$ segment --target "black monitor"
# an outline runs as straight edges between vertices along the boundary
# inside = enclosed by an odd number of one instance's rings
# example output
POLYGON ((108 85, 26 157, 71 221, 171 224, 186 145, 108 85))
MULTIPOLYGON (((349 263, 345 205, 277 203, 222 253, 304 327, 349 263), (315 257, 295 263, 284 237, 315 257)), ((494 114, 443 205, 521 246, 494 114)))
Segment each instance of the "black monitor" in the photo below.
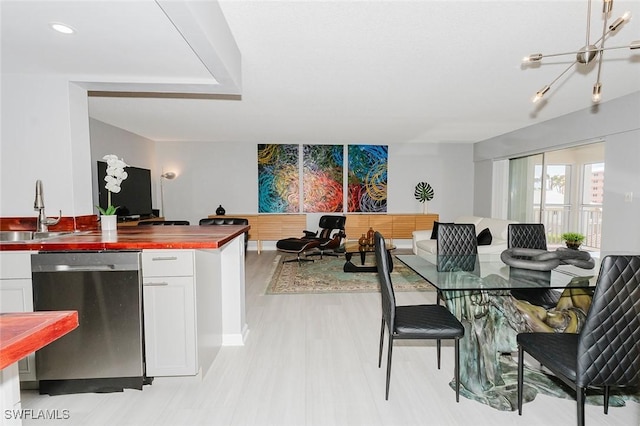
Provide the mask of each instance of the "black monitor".
MULTIPOLYGON (((121 183, 121 191, 118 193, 112 193, 112 199, 111 201, 114 206, 120 206, 117 211, 118 217, 135 217, 146 218, 152 216, 151 178, 151 173, 149 169, 127 166, 125 170, 129 176, 121 183)), ((105 180, 107 166, 106 162, 98 161, 97 166, 99 205, 104 209, 108 204, 108 192, 105 187, 105 180)))

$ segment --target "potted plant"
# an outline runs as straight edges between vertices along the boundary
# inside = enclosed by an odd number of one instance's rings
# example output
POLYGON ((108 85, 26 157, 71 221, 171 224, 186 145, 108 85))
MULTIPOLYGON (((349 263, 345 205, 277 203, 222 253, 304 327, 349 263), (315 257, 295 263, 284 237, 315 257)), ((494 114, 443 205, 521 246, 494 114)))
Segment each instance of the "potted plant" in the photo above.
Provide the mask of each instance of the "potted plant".
POLYGON ((105 187, 108 192, 108 200, 106 209, 96 205, 101 214, 101 227, 103 231, 109 231, 116 230, 117 222, 117 218, 116 213, 119 207, 112 204, 111 194, 120 192, 122 183, 128 176, 127 172, 124 169, 129 166, 116 156, 117 155, 105 155, 103 158, 107 163, 106 175, 104 179, 106 182, 105 187))
POLYGON ((415 187, 414 191, 414 195, 415 199, 422 203, 423 203, 423 213, 426 214, 427 212, 427 206, 426 202, 432 200, 434 196, 434 191, 432 187, 426 182, 419 182, 415 187))
POLYGON ((561 237, 564 242, 568 248, 577 250, 585 239, 585 236, 579 233, 573 232, 562 233, 561 237))

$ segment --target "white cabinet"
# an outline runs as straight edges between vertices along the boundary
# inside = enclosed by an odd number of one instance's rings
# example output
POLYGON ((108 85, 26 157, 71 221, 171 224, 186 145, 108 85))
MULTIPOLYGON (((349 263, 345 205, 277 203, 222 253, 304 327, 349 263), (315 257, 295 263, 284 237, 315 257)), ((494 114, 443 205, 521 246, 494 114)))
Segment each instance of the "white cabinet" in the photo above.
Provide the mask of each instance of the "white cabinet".
POLYGON ((193 250, 142 250, 143 301, 145 341, 146 376, 167 376, 196 375, 198 371, 198 362, 196 332, 194 256, 193 250))
MULTIPOLYGON (((33 312, 33 298, 31 272, 31 251, 2 251, 0 254, 0 313, 15 312, 33 312)), ((20 376, 20 380, 25 381, 36 381, 35 368, 35 354, 31 354, 18 363, 20 376)))

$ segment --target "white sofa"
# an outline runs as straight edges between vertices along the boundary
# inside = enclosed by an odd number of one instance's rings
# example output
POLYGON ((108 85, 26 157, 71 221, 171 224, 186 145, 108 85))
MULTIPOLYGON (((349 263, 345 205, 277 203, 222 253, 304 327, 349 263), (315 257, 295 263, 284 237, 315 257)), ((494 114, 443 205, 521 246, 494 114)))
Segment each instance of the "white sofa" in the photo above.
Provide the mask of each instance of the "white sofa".
MULTIPOLYGON (((475 225, 476 235, 483 231, 486 227, 491 231, 492 241, 490 245, 478 245, 478 254, 498 254, 507 249, 507 240, 508 224, 518 222, 508 220, 470 216, 462 216, 455 219, 453 223, 470 223, 475 225)), ((413 253, 420 256, 427 257, 431 255, 437 254, 437 239, 431 239, 431 234, 432 230, 417 230, 413 232, 413 253)))

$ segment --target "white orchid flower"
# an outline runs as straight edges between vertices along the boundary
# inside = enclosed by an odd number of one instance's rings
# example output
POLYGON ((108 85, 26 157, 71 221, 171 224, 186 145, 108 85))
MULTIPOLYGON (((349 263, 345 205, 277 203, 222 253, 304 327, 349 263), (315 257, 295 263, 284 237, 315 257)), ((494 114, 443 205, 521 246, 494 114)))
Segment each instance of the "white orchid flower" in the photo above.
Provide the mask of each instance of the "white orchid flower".
POLYGON ((106 183, 105 187, 108 191, 108 205, 106 209, 104 209, 98 206, 97 207, 103 215, 114 215, 119 207, 120 206, 113 206, 111 202, 111 193, 119 193, 121 190, 121 184, 128 176, 127 172, 124 169, 129 166, 123 160, 112 154, 103 156, 103 158, 107 163, 106 175, 104 179, 106 183))
POLYGON ((121 190, 121 188, 119 184, 114 182, 110 182, 106 184, 105 187, 109 192, 115 193, 119 193, 121 190))

